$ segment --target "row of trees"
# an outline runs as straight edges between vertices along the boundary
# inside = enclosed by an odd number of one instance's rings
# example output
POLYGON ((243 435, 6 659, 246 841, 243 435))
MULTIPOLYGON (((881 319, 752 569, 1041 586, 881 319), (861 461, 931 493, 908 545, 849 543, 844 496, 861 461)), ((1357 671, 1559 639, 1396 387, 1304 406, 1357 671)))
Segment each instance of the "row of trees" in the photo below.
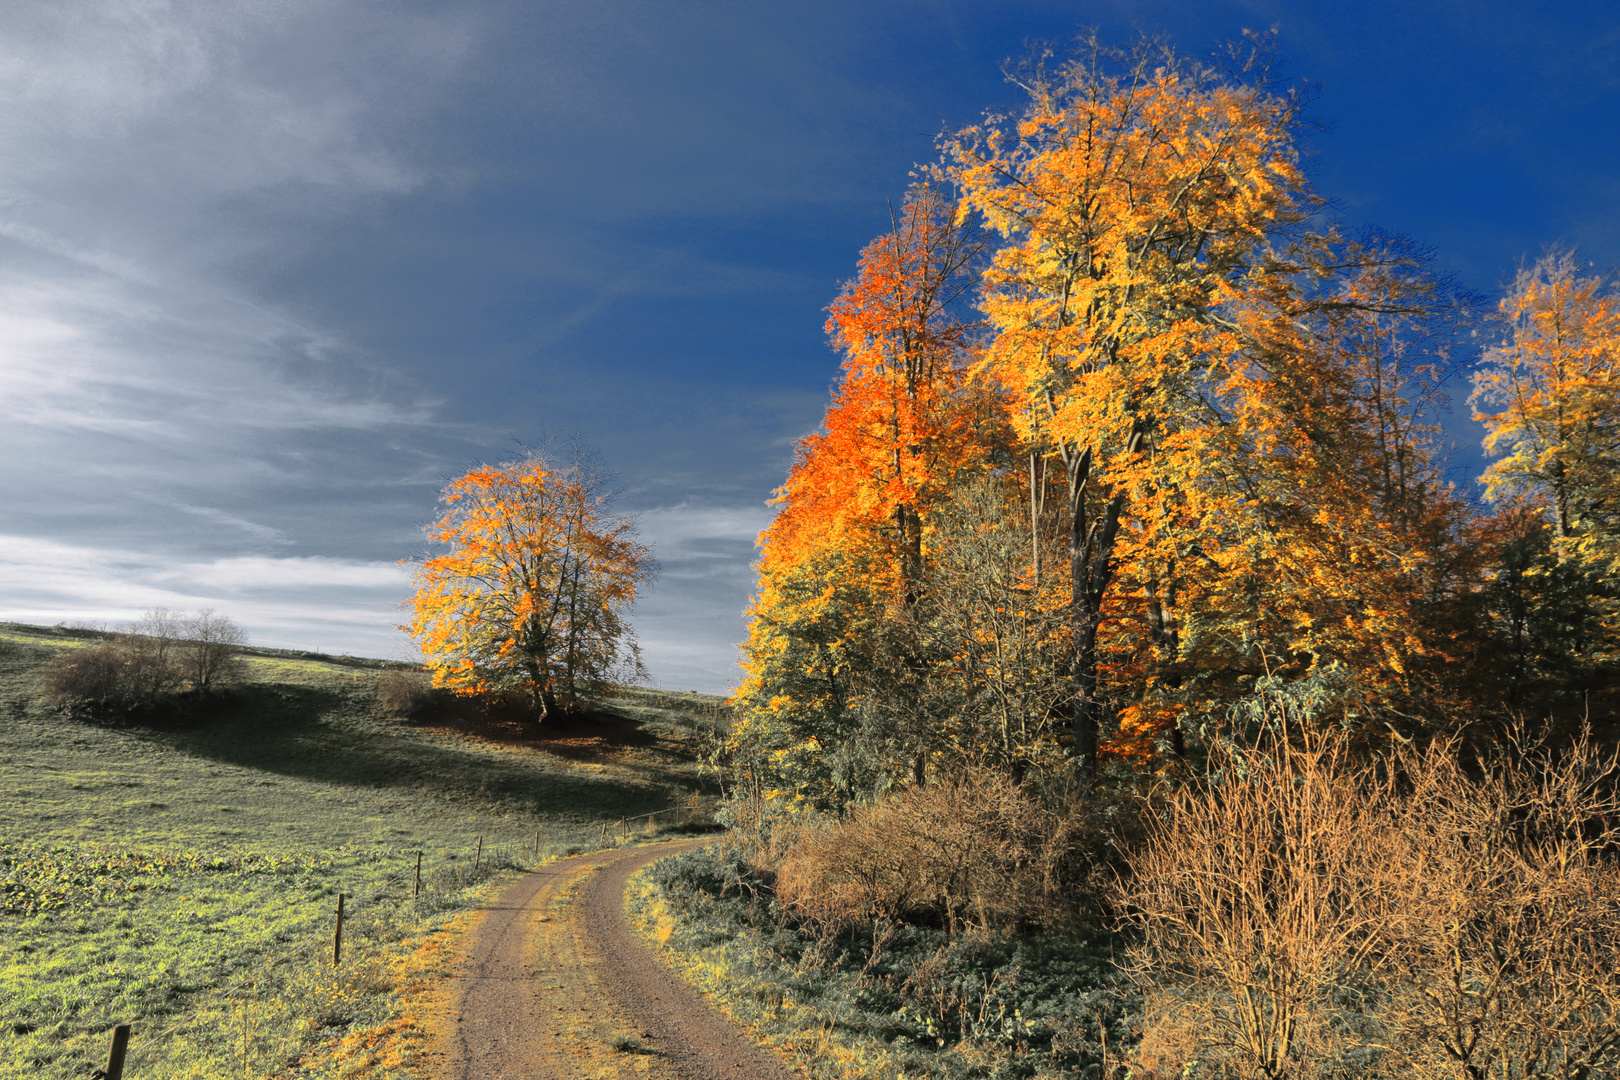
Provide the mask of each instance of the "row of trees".
POLYGON ((927 776, 931 765, 986 767, 1020 780, 1035 768, 1094 772, 1104 757, 1150 765, 1174 759, 1259 690, 1284 685, 1366 728, 1439 726, 1491 704, 1525 708, 1615 658, 1615 584, 1620 567, 1620 300, 1602 277, 1583 277, 1571 253, 1555 251, 1518 276, 1490 326, 1471 398, 1497 461, 1486 478, 1489 511, 1445 481, 1438 421, 1454 338, 1476 313, 1407 241, 1323 226, 1297 150, 1301 98, 1269 88, 1264 47, 1217 72, 1147 43, 1126 56, 1093 44, 1074 61, 1035 63, 1018 75, 1027 106, 944 138, 942 160, 913 191, 830 308, 827 329, 844 362, 822 429, 802 440, 762 548, 735 734, 756 778, 783 795, 824 805, 927 776))

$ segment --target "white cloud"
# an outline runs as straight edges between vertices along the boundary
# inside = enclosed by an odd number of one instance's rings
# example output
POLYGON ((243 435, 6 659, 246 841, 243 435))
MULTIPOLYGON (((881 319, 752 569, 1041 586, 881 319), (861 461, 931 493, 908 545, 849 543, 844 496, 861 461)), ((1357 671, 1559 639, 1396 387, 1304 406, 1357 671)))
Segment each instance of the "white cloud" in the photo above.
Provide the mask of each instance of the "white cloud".
POLYGON ((103 183, 110 190, 157 201, 218 196, 290 183, 308 183, 336 189, 396 192, 420 183, 423 174, 388 143, 400 117, 422 107, 424 92, 456 71, 474 44, 469 23, 449 11, 432 17, 395 12, 380 20, 363 8, 304 0, 213 0, 137 2, 56 0, 8 5, 0 20, 0 153, 0 175, 13 184, 67 180, 74 188, 103 183))
POLYGON ((244 627, 252 643, 392 658, 409 652, 410 645, 394 627, 403 619, 397 605, 410 593, 408 573, 401 565, 313 557, 273 558, 249 557, 198 560, 139 551, 93 548, 27 537, 0 536, 0 619, 32 623, 83 622, 115 625, 131 621, 156 606, 187 610, 211 606, 244 627))
POLYGON ((638 515, 643 540, 650 541, 663 572, 652 590, 636 605, 635 620, 652 681, 661 687, 724 693, 741 681, 736 644, 744 638, 743 611, 755 586, 752 564, 757 536, 769 523, 776 510, 765 505, 717 506, 686 503, 646 511, 638 515))

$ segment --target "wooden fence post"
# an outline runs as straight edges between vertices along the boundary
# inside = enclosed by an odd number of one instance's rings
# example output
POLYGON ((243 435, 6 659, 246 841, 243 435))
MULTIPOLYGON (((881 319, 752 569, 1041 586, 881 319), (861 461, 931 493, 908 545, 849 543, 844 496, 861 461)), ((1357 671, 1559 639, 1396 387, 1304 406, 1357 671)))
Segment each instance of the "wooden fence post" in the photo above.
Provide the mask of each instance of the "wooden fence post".
POLYGON ((419 897, 420 893, 421 879, 422 852, 418 851, 416 860, 414 888, 413 897, 419 897))
POLYGON ((477 851, 475 857, 475 874, 477 871, 481 863, 482 837, 480 834, 477 841, 477 851))
POLYGON ((124 1064, 131 1032, 131 1025, 126 1023, 115 1026, 112 1034, 108 1060, 104 1075, 107 1080, 122 1080, 124 1064))
POLYGON ((344 895, 340 893, 338 897, 333 952, 333 960, 334 966, 340 965, 341 957, 343 923, 344 919, 344 895))

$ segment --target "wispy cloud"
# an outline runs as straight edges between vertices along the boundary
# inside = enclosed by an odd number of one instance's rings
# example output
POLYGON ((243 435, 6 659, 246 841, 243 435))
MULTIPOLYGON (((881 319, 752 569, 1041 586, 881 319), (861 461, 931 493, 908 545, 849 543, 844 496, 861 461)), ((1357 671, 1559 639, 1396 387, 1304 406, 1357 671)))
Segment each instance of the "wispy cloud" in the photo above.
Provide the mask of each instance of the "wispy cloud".
POLYGON ((651 541, 663 571, 657 584, 637 606, 636 615, 651 674, 658 685, 722 693, 735 686, 741 677, 736 646, 745 634, 743 611, 753 590, 752 564, 757 537, 774 516, 774 509, 761 505, 705 505, 685 503, 646 511, 638 516, 643 536, 651 541))
POLYGON ((52 623, 63 621, 115 625, 131 621, 156 605, 184 610, 211 607, 238 621, 256 644, 299 648, 337 650, 386 657, 411 655, 411 645, 394 627, 401 619, 397 604, 409 593, 408 575, 400 565, 313 557, 191 559, 167 557, 146 551, 93 548, 23 536, 0 537, 0 620, 52 623))

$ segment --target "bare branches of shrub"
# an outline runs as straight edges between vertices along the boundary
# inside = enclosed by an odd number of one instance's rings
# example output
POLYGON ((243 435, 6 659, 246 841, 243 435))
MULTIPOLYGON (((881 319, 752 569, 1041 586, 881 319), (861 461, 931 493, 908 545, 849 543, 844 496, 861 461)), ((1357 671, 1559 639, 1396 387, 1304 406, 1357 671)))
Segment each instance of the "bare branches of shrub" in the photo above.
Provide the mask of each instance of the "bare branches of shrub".
POLYGON ((1620 802, 1615 791, 1620 772, 1615 755, 1599 753, 1585 736, 1561 754, 1515 738, 1466 771, 1450 743, 1401 757, 1412 791, 1399 805, 1398 835, 1406 858, 1400 920, 1392 928, 1393 1025, 1399 1034, 1408 1076, 1580 1078, 1614 1074, 1620 1067, 1620 802))
POLYGON ((66 650, 47 665, 41 675, 40 688, 47 701, 67 711, 97 714, 125 714, 144 711, 187 694, 206 697, 235 683, 244 671, 239 653, 246 636, 230 619, 207 608, 190 617, 164 608, 153 608, 122 633, 99 643, 66 650))
MULTIPOLYGON (((1295 1075, 1303 1062, 1342 1056, 1345 1033, 1331 1021, 1340 997, 1361 992, 1367 972, 1377 970, 1402 867, 1392 863, 1376 841, 1390 826, 1391 787, 1369 767, 1352 765, 1341 742, 1314 747, 1229 751, 1218 775, 1168 795, 1141 845, 1127 855, 1131 875, 1122 882, 1118 898, 1142 936, 1133 971, 1150 992, 1150 1026, 1203 1032, 1201 1055, 1233 1074, 1272 1078, 1295 1075)), ((1147 1042, 1170 1038, 1159 1030, 1147 1042)))
POLYGON ((1471 764, 1450 740, 1357 762, 1338 739, 1328 738, 1311 746, 1229 751, 1212 777, 1165 797, 1115 894, 1142 935, 1133 968, 1149 997, 1140 1062, 1161 1075, 1178 1075, 1196 1063, 1202 1075, 1244 1077, 1397 1076, 1471 1079, 1608 1076, 1620 1063, 1620 884, 1616 759, 1583 741, 1560 753, 1514 740, 1471 764))

